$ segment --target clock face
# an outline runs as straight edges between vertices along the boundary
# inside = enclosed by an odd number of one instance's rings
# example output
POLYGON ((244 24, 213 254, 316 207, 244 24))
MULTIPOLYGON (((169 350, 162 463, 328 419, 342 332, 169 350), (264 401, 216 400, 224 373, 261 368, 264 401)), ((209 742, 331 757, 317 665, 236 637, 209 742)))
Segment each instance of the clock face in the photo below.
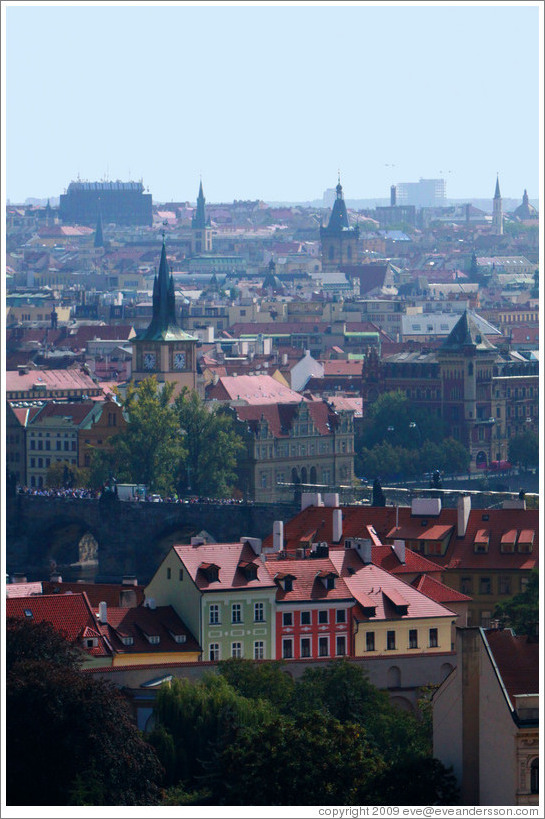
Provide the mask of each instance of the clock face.
POLYGON ((145 353, 143 360, 144 368, 147 370, 154 370, 156 363, 156 357, 154 353, 145 353))
POLYGON ((179 352, 174 354, 174 368, 178 370, 184 369, 186 365, 186 356, 185 352, 179 352))

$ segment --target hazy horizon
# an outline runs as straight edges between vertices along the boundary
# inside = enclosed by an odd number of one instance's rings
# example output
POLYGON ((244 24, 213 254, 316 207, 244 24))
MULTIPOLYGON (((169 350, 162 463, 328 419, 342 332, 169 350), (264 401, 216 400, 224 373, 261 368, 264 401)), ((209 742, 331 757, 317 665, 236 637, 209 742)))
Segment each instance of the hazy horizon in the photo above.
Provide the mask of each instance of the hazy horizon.
POLYGON ((388 199, 391 184, 444 177, 448 199, 492 199, 498 172, 503 198, 521 199, 525 187, 531 199, 538 199, 540 179, 540 5, 449 5, 260 5, 86 5, 36 6, 3 4, 5 48, 5 153, 4 196, 12 203, 59 197, 73 180, 142 180, 156 202, 195 201, 201 177, 208 203, 259 199, 272 202, 311 202, 321 199, 325 190, 335 186, 339 169, 346 200, 388 199))

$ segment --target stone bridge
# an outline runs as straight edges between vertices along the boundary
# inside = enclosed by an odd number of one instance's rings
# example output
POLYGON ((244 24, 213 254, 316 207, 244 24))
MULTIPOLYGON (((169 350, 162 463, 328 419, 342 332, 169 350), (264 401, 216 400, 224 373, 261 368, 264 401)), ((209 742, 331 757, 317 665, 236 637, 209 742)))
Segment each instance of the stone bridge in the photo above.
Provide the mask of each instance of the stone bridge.
POLYGON ((217 542, 238 542, 243 535, 263 538, 271 533, 274 519, 288 520, 299 511, 300 506, 293 504, 223 504, 127 502, 119 501, 107 503, 92 499, 17 495, 6 499, 6 570, 10 575, 21 571, 30 580, 47 578, 52 567, 60 572, 65 580, 120 580, 123 575, 135 575, 140 583, 148 581, 173 542, 189 542, 191 537, 205 529, 217 542))

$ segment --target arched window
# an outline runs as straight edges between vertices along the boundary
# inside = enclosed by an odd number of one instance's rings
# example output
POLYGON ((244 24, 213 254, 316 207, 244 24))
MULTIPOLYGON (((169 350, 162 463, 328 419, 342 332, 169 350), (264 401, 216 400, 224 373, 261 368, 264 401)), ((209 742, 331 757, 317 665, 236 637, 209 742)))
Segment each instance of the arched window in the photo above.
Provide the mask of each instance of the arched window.
POLYGON ((388 669, 387 676, 387 688, 397 688, 401 686, 401 672, 398 666, 393 666, 388 669))
POLYGON ((310 483, 312 484, 316 484, 317 482, 317 471, 315 466, 310 467, 310 483))
POLYGON ((297 471, 298 470, 294 467, 292 470, 292 478, 291 476, 292 483, 300 483, 300 480, 297 471))
POLYGON ((539 758, 536 757, 531 763, 530 774, 530 790, 532 794, 539 794, 539 758))
POLYGON ((303 467, 301 470, 301 481, 303 484, 307 484, 307 471, 306 467, 303 467))

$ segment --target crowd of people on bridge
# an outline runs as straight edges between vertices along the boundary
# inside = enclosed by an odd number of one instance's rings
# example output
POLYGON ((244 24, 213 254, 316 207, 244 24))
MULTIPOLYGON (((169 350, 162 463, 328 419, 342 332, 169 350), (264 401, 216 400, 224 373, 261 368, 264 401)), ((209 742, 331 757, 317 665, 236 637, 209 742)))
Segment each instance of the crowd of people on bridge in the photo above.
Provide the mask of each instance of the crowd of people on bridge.
MULTIPOLYGON (((29 487, 18 485, 17 490, 18 494, 33 496, 48 497, 88 499, 100 499, 103 490, 83 488, 63 488, 29 487)), ((169 503, 229 505, 245 503, 254 503, 251 501, 232 498, 216 498, 200 496, 193 496, 180 498, 176 495, 163 497, 158 494, 149 494, 144 496, 138 495, 130 498, 130 502, 154 502, 169 503)))

